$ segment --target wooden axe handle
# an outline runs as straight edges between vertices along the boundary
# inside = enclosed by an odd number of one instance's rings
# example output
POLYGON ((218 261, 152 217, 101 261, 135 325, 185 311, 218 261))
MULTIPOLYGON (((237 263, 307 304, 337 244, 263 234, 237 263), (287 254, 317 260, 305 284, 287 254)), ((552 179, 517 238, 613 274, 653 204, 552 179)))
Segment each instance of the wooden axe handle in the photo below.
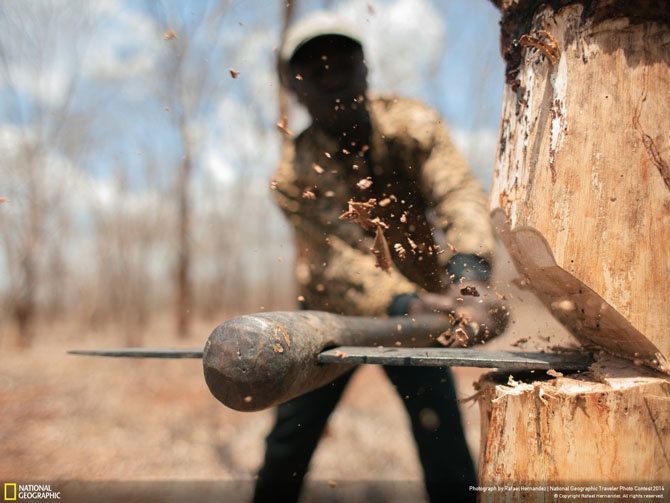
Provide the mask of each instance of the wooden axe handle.
POLYGON ((204 348, 203 363, 205 380, 212 394, 225 405, 238 411, 258 411, 284 402, 327 384, 350 369, 355 365, 325 364, 319 362, 318 356, 322 351, 339 346, 385 346, 424 347, 433 345, 437 337, 452 325, 445 315, 424 315, 413 317, 376 318, 345 316, 315 311, 293 312, 272 312, 240 316, 224 322, 212 332, 204 348))

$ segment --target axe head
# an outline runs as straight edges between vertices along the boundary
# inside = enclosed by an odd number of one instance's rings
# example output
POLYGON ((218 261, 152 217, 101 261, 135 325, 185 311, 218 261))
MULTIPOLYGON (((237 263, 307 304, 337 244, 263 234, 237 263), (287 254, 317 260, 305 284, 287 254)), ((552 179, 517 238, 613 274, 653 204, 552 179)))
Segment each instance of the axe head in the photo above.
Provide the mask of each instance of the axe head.
POLYGON ((558 321, 564 326, 585 346, 595 345, 616 356, 628 359, 666 374, 670 374, 670 365, 658 348, 610 304, 591 288, 557 264, 549 243, 537 229, 527 226, 522 226, 511 229, 505 213, 502 209, 496 209, 492 214, 493 222, 500 238, 508 251, 521 278, 517 282, 521 288, 531 291, 545 306, 558 321))

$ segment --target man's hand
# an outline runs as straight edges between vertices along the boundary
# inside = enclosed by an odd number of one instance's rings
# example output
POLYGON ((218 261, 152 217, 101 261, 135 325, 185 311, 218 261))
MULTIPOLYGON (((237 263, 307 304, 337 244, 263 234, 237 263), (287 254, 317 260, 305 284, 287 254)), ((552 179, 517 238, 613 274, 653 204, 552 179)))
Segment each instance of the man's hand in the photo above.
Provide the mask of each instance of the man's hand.
POLYGON ((449 315, 453 322, 453 327, 441 335, 438 339, 441 343, 448 346, 457 345, 468 347, 478 344, 482 344, 502 333, 506 327, 509 313, 502 297, 492 290, 488 284, 476 281, 462 281, 451 286, 449 291, 443 294, 436 294, 430 293, 424 294, 410 304, 409 314, 432 313, 444 313, 449 315))

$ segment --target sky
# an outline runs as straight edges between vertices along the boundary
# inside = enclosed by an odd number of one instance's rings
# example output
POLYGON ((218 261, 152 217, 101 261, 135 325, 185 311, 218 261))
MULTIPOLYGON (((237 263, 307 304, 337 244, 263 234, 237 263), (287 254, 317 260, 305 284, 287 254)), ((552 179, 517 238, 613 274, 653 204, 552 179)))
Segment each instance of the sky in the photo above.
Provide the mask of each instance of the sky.
MULTIPOLYGON (((371 88, 381 93, 393 92, 422 99, 439 110, 450 125, 453 136, 469 158, 482 183, 487 186, 492 166, 502 93, 502 62, 498 47, 498 12, 488 0, 342 0, 329 2, 333 9, 352 21, 363 34, 370 71, 371 88)), ((68 3, 93 15, 94 35, 87 40, 69 41, 63 32, 57 38, 50 64, 37 67, 26 57, 12 61, 12 86, 19 94, 10 95, 0 79, 4 97, 15 104, 0 111, 0 127, 6 136, 16 124, 16 104, 23 103, 24 114, 33 100, 53 109, 67 97, 74 67, 79 63, 84 77, 98 82, 96 95, 79 83, 78 106, 83 108, 106 101, 118 111, 131 110, 159 90, 145 84, 165 56, 165 46, 172 42, 159 36, 170 24, 187 30, 194 10, 206 2, 173 2, 172 17, 161 26, 147 14, 146 2, 139 0, 107 0, 83 2, 55 0, 54 12, 66 10, 68 3)), ((234 154, 221 155, 222 142, 249 149, 246 127, 252 128, 247 111, 263 114, 260 120, 271 129, 276 119, 275 99, 277 90, 272 64, 278 38, 281 1, 231 0, 226 22, 222 23, 215 42, 207 39, 208 32, 200 37, 204 58, 215 55, 220 58, 219 77, 225 79, 227 66, 236 68, 241 74, 218 103, 206 103, 210 113, 200 113, 193 131, 201 133, 203 158, 220 181, 226 181, 225 165, 235 172, 246 159, 236 159, 234 154)), ((98 134, 108 135, 103 150, 96 149, 96 157, 86 157, 84 169, 102 179, 110 176, 114 160, 124 156, 123 162, 133 163, 129 152, 147 150, 146 144, 174 143, 164 110, 168 105, 151 107, 145 104, 144 120, 121 121, 116 117, 100 128, 98 134), (120 147, 108 139, 114 136, 125 144, 120 147)), ((323 6, 323 1, 303 0, 296 2, 298 17, 323 6)), ((26 37, 31 29, 28 19, 27 31, 3 30, 0 35, 26 37)), ((9 0, 9 4, 48 4, 47 0, 9 0)), ((260 158, 257 162, 273 164, 273 159, 260 158)), ((64 29, 56 25, 51 30, 64 29)))
MULTIPOLYGON (((349 19, 363 34, 370 71, 370 84, 372 89, 382 93, 396 93, 421 99, 441 112, 449 125, 454 139, 469 159, 472 167, 484 187, 488 190, 497 142, 503 85, 504 67, 499 48, 499 13, 489 0, 395 0, 374 2, 355 0, 334 2, 333 9, 349 19)), ((320 8, 321 2, 307 2, 315 5, 311 9, 301 9, 301 14, 320 8)))
MULTIPOLYGON (((26 179, 21 157, 30 151, 39 154, 39 180, 49 204, 67 204, 79 225, 90 226, 92 207, 98 213, 156 214, 164 210, 165 197, 174 183, 174 172, 184 153, 177 126, 180 109, 172 98, 183 89, 191 107, 187 133, 195 158, 195 178, 191 190, 200 214, 228 211, 237 199, 228 196, 235 189, 278 220, 268 198, 268 187, 280 153, 281 138, 276 129, 278 88, 274 66, 284 0, 203 0, 154 2, 143 0, 4 0, 0 5, 0 159, 0 197, 9 197, 13 204, 2 207, 5 216, 19 220, 29 201, 23 199, 26 179), (182 80, 173 77, 176 56, 186 46, 182 80), (191 89, 205 76, 202 99, 198 101, 191 89), (226 5, 226 13, 215 24, 217 5, 226 5), (234 79, 228 71, 232 68, 240 73, 234 79), (165 36, 174 29, 175 38, 165 36), (77 197, 61 197, 72 192, 77 197)), ((503 63, 499 50, 498 12, 489 0, 301 0, 295 3, 298 18, 327 4, 358 27, 364 39, 371 89, 378 93, 394 93, 420 99, 437 109, 445 118, 454 139, 486 191, 493 171, 503 87, 503 63)), ((299 130, 306 118, 297 108, 292 115, 292 127, 299 130)), ((78 249, 84 249, 81 240, 74 240, 78 249)), ((43 225, 59 226, 47 219, 43 225)))

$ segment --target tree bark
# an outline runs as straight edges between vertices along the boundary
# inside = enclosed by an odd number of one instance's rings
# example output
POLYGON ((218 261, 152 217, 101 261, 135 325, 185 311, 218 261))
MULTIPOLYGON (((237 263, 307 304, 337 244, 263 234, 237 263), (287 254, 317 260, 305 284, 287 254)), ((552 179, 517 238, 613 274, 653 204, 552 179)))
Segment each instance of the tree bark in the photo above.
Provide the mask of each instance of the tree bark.
MULTIPOLYGON (((670 483, 670 423, 667 418, 670 379, 641 365, 670 374, 670 311, 667 307, 670 296, 670 250, 663 240, 670 227, 670 1, 581 0, 500 0, 503 54, 507 64, 499 147, 489 201, 501 233, 520 274, 521 285, 530 289, 584 344, 597 346, 626 360, 600 354, 595 368, 579 376, 501 385, 491 374, 479 382, 482 419, 482 444, 479 473, 481 486, 606 486, 599 494, 616 486, 620 498, 630 497, 625 485, 664 485, 667 497, 670 483)), ((556 501, 563 492, 519 490, 482 492, 484 501, 556 501)))
POLYGON ((491 208, 503 208, 512 227, 532 226, 546 238, 557 265, 586 284, 652 342, 666 360, 670 355, 670 309, 666 308, 670 292, 670 252, 663 238, 670 227, 670 135, 670 6, 669 2, 559 1, 545 3, 509 0, 502 4, 503 50, 508 63, 498 156, 491 191, 491 208), (558 4, 557 11, 548 4, 558 4))

